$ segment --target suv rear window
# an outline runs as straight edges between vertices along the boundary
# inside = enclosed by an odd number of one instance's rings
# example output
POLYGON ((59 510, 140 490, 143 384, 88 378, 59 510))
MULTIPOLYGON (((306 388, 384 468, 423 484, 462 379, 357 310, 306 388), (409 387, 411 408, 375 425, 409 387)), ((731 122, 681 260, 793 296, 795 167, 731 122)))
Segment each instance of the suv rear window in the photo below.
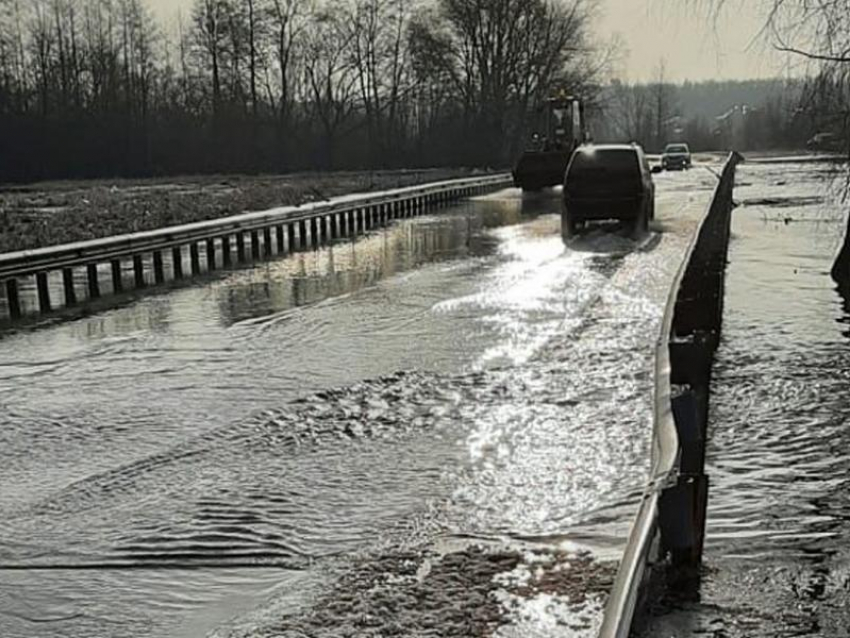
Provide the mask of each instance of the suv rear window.
POLYGON ((583 173, 597 171, 605 171, 609 173, 639 173, 637 152, 630 149, 604 149, 598 150, 590 149, 588 150, 579 150, 574 154, 571 165, 570 173, 583 173))
POLYGON ((685 145, 670 145, 665 149, 665 153, 678 153, 685 154, 689 152, 689 148, 685 145))
POLYGON ((576 150, 569 165, 565 186, 568 193, 577 196, 593 196, 605 194, 623 195, 633 193, 640 189, 641 173, 637 151, 632 149, 589 149, 576 150))

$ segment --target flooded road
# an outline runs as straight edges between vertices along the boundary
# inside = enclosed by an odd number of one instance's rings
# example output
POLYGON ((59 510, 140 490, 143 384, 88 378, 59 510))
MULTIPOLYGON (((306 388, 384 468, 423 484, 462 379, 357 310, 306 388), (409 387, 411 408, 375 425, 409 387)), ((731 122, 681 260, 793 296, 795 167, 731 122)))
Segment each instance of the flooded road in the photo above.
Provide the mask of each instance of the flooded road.
POLYGON ((732 637, 847 636, 850 619, 847 598, 850 587, 850 407, 850 314, 828 275, 846 226, 846 205, 840 202, 838 190, 844 179, 834 164, 740 165, 735 199, 742 205, 734 211, 726 289, 724 333, 715 367, 707 467, 710 482, 707 535, 701 587, 683 598, 667 601, 644 635, 732 637))
POLYGON ((658 177, 658 226, 641 242, 596 230, 565 247, 560 237, 558 194, 525 197, 510 189, 328 248, 226 273, 191 287, 146 296, 94 316, 3 334, 0 346, 0 634, 5 637, 102 636, 350 635, 351 624, 373 617, 378 632, 434 630, 445 635, 470 635, 470 627, 446 614, 449 609, 483 610, 473 634, 555 635, 567 624, 579 635, 590 634, 598 619, 609 574, 602 565, 618 553, 647 471, 653 346, 671 279, 716 181, 713 173, 702 169, 658 177), (368 593, 364 607, 340 594, 352 587, 368 593))

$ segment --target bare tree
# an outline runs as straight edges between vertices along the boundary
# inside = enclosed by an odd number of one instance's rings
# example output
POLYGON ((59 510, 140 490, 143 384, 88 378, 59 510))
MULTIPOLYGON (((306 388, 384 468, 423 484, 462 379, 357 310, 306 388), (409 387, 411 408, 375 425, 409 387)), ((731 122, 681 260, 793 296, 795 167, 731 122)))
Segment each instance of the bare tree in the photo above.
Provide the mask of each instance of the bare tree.
POLYGON ((212 82, 212 106, 214 116, 218 115, 221 107, 222 97, 222 67, 227 55, 226 48, 229 37, 229 28, 230 7, 226 0, 196 0, 193 12, 193 19, 197 41, 203 54, 208 59, 212 82))
MULTIPOLYGON (((850 152, 850 69, 850 0, 766 0, 763 5, 764 17, 763 34, 777 50, 808 60, 815 64, 818 74, 807 95, 805 107, 815 117, 827 119, 833 128, 841 127, 847 148, 850 152)), ((842 247, 832 269, 832 277, 846 294, 850 295, 850 219, 842 247)), ((741 0, 703 0, 716 16, 741 0)))
POLYGON ((589 0, 568 0, 564 2, 541 0, 480 0, 474 3, 463 0, 440 0, 438 13, 421 20, 411 34, 419 40, 412 45, 416 52, 438 51, 436 56, 426 53, 429 64, 436 64, 441 74, 452 82, 454 91, 461 99, 466 129, 483 156, 501 163, 522 130, 521 124, 532 104, 542 102, 554 88, 570 84, 577 88, 587 88, 587 81, 578 70, 587 68, 586 59, 592 51, 588 30, 594 14, 594 3, 589 0))
POLYGON ((281 131, 286 132, 289 126, 297 80, 296 70, 299 45, 307 24, 306 15, 314 10, 310 2, 303 0, 271 0, 271 17, 278 76, 279 99, 277 108, 281 131))
POLYGON ((667 128, 667 124, 672 114, 673 108, 673 100, 672 87, 668 84, 666 76, 666 60, 662 58, 658 63, 656 67, 654 80, 651 89, 655 121, 654 135, 656 149, 661 150, 666 142, 667 128))
POLYGON ((609 122, 617 137, 623 140, 638 142, 646 146, 654 135, 655 128, 652 90, 649 86, 613 82, 610 91, 610 98, 607 102, 605 110, 609 122))
POLYGON ((346 53, 351 43, 351 32, 343 25, 344 16, 332 8, 327 8, 314 16, 305 45, 304 68, 309 94, 310 107, 322 130, 324 141, 323 163, 326 168, 334 167, 336 143, 355 108, 356 75, 346 53))
POLYGON ((160 28, 147 8, 149 0, 0 0, 0 143, 7 152, 0 155, 0 172, 15 179, 203 170, 275 170, 321 166, 409 166, 448 163, 503 164, 523 134, 527 116, 555 89, 591 91, 600 67, 588 35, 595 0, 194 0, 186 21, 160 28))
POLYGON ((258 18, 257 11, 259 7, 257 0, 245 0, 247 7, 249 62, 251 107, 254 120, 257 120, 258 110, 257 75, 258 53, 258 18))
POLYGON ((397 146, 402 136, 400 125, 401 112, 400 105, 406 88, 403 84, 408 76, 409 58, 405 44, 405 37, 410 17, 406 0, 355 0, 350 7, 346 22, 350 35, 350 58, 358 78, 359 96, 365 115, 374 165, 387 160, 390 149, 397 146))

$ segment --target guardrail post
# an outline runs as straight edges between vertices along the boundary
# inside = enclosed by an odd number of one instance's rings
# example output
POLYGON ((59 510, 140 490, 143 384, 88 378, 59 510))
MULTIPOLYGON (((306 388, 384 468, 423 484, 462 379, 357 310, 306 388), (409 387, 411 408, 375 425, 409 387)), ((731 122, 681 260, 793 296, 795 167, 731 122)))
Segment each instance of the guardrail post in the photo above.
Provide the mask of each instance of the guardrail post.
POLYGON ((329 235, 328 222, 328 215, 322 215, 319 219, 319 244, 326 243, 328 242, 329 235))
POLYGON ((39 303, 40 313, 47 313, 51 311, 51 303, 48 282, 48 273, 43 271, 36 273, 37 292, 39 303))
POLYGON ((680 476, 676 485, 665 490, 661 496, 659 506, 663 545, 670 553, 672 565, 676 567, 695 568, 700 564, 703 550, 708 488, 708 477, 704 475, 697 476, 680 476))
POLYGON ((294 252, 296 248, 296 243, 295 224, 293 223, 287 225, 287 248, 290 253, 294 252))
POLYGON ((244 263, 246 260, 245 239, 244 234, 245 233, 240 230, 236 232, 237 248, 237 259, 239 263, 244 263))
POLYGON ((307 245, 307 224, 305 220, 299 220, 299 249, 304 250, 307 245))
POLYGON ((10 319, 16 320, 21 318, 22 315, 20 301, 19 288, 17 279, 13 277, 5 281, 7 302, 10 319))
POLYGON ((333 240, 338 237, 338 213, 332 213, 330 217, 330 239, 333 240))
POLYGON ((253 230, 250 232, 251 242, 251 248, 252 260, 257 261, 262 258, 260 245, 259 234, 258 230, 253 230))
POLYGON ((231 245, 231 235, 224 235, 220 237, 222 256, 222 266, 225 268, 230 267, 232 262, 231 245))
POLYGON ((197 275, 201 273, 200 264, 200 260, 198 242, 194 241, 189 245, 190 251, 190 257, 191 271, 193 275, 197 275))
POLYGON ((284 254, 285 252, 284 236, 285 234, 283 225, 278 225, 275 230, 277 246, 277 254, 284 254))
POLYGON ((96 299, 100 297, 100 289, 98 277, 97 264, 95 263, 90 263, 86 265, 87 276, 88 294, 90 299, 96 299))
POLYGON ((216 255, 215 238, 210 238, 206 240, 206 254, 207 268, 210 273, 216 269, 216 255))
POLYGON ((43 313, 50 312, 50 289, 47 284, 47 273, 43 271, 35 273, 35 282, 38 295, 38 303, 39 311, 43 313))
POLYGON ((310 229, 311 247, 316 248, 318 244, 317 238, 318 234, 318 226, 317 221, 315 217, 310 217, 310 229))
POLYGON ((271 227, 265 227, 263 230, 263 240, 264 238, 263 252, 265 257, 268 258, 272 256, 272 238, 271 227))
POLYGON ((121 265, 120 259, 113 259, 111 262, 111 270, 113 289, 114 294, 122 292, 123 288, 121 265))
POLYGON ((143 257, 141 254, 133 255, 134 276, 135 282, 135 287, 138 289, 144 288, 146 284, 144 276, 144 270, 143 257))
POLYGON ((172 255, 173 277, 176 281, 183 278, 183 272, 182 249, 179 245, 172 248, 172 255))
MULTIPOLYGON (((705 450, 707 434, 707 412, 704 408, 707 404, 707 387, 698 391, 691 389, 672 399, 672 410, 681 448, 680 469, 677 484, 663 492, 659 503, 660 525, 663 546, 670 552, 673 566, 697 568, 701 561, 704 542, 706 511, 709 485, 708 478, 704 473, 705 450)), ((694 365, 711 364, 711 356, 705 357, 699 353, 694 365)))
POLYGON ((154 251, 152 256, 154 275, 154 280, 156 285, 162 285, 165 281, 165 276, 162 252, 159 250, 154 251))
POLYGON ((63 276, 63 284, 65 300, 65 306, 71 306, 77 304, 77 298, 74 283, 74 273, 72 267, 67 267, 62 270, 63 276))

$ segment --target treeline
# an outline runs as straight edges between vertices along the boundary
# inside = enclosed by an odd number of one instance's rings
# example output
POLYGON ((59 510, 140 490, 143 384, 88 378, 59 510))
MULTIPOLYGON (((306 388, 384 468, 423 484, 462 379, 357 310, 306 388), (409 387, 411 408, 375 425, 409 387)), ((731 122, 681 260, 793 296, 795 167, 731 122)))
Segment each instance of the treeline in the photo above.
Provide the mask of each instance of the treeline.
POLYGON ((812 99, 814 86, 820 79, 804 80, 761 80, 672 84, 664 81, 642 84, 612 83, 604 89, 600 101, 605 107, 606 116, 597 132, 597 139, 637 141, 650 150, 658 151, 670 142, 687 141, 694 150, 722 150, 734 148, 741 151, 802 148, 816 132, 832 129, 823 100, 812 99))
POLYGON ((221 171, 275 171, 376 167, 505 164, 527 136, 526 123, 555 88, 592 96, 605 63, 588 36, 594 19, 593 0, 425 0, 196 0, 191 12, 170 30, 157 23, 143 0, 0 0, 0 180, 15 181, 65 177, 132 176, 221 171))

